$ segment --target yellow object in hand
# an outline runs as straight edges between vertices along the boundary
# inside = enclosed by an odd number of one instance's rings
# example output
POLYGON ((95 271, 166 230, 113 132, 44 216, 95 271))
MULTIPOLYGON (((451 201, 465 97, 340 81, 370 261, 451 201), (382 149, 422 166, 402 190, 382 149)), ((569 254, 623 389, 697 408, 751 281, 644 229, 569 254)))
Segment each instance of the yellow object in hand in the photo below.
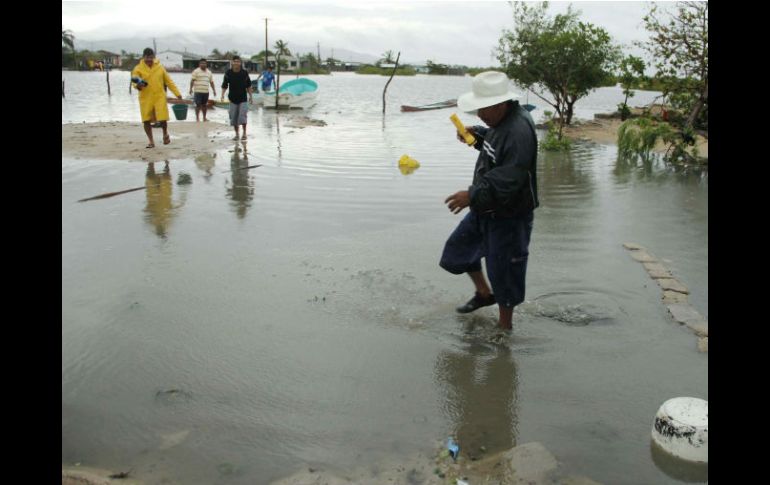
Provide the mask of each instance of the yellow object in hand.
POLYGON ((473 145, 476 141, 475 137, 467 131, 465 127, 455 113, 450 116, 450 119, 456 127, 458 132, 465 140, 468 145, 473 145))

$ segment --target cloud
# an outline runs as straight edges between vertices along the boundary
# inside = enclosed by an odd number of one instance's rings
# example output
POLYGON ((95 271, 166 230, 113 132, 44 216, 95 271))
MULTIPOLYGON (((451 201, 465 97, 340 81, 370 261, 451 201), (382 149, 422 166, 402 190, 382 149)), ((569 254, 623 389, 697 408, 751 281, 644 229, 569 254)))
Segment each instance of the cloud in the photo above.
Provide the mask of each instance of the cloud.
MULTIPOLYGON (((264 17, 268 18, 270 45, 279 38, 293 45, 315 45, 320 42, 325 53, 332 48, 343 49, 378 55, 387 50, 402 51, 402 59, 417 61, 428 59, 443 63, 485 66, 497 64, 490 54, 497 45, 502 29, 512 27, 511 9, 507 2, 497 1, 462 2, 442 1, 397 2, 301 1, 283 0, 279 2, 207 2, 191 1, 137 2, 62 2, 62 27, 75 31, 76 41, 101 41, 118 38, 140 37, 144 38, 209 34, 232 38, 233 45, 253 44, 255 52, 264 48, 264 17)), ((582 19, 605 28, 617 42, 627 45, 636 40, 644 40, 648 37, 640 22, 647 8, 644 2, 573 2, 573 7, 583 12, 582 19)), ((566 11, 567 2, 551 2, 549 10, 551 14, 566 11)), ((229 49, 223 43, 219 49, 229 49)))

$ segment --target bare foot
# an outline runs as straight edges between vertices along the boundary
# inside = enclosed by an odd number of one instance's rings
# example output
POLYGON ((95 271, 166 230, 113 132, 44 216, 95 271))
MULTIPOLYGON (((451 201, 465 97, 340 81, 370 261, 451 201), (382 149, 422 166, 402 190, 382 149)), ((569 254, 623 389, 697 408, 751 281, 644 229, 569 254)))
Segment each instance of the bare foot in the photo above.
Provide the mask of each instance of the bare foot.
POLYGON ((170 144, 171 140, 170 139, 170 135, 165 135, 163 139, 163 144, 165 145, 170 144))
POLYGON ((245 133, 241 138, 241 140, 245 140, 243 141, 247 140, 247 137, 245 133))

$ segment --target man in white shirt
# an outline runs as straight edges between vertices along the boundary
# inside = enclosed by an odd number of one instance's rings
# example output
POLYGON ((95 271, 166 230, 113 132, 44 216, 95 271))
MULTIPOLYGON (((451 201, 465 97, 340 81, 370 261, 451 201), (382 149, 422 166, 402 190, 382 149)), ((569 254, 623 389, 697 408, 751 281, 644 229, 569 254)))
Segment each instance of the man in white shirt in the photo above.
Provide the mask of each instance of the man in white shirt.
POLYGON ((208 121, 206 117, 209 94, 209 85, 213 90, 214 97, 216 94, 216 89, 213 80, 213 73, 207 69, 207 63, 206 59, 200 59, 199 63, 199 67, 194 70, 191 75, 190 94, 194 93, 194 97, 196 117, 196 121, 200 121, 199 115, 201 110, 203 111, 203 122, 208 121))

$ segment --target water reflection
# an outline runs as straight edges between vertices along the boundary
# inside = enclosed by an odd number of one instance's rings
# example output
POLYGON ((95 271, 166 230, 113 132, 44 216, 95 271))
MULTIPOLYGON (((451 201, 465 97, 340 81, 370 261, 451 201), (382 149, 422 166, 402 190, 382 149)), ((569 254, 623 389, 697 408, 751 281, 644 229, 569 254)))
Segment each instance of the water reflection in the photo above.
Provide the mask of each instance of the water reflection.
POLYGON ((277 109, 274 113, 274 117, 269 115, 273 113, 268 113, 263 110, 263 116, 264 126, 268 128, 270 132, 275 125, 276 141, 278 155, 277 160, 279 166, 282 159, 282 148, 280 128, 280 113, 277 109))
POLYGON ((540 169, 538 173, 538 189, 540 198, 544 204, 551 206, 574 206, 577 198, 582 199, 591 198, 594 192, 593 156, 589 150, 581 150, 577 147, 571 152, 540 152, 538 156, 538 164, 540 169))
POLYGON ((446 391, 446 412, 454 423, 455 427, 453 435, 461 446, 461 454, 471 458, 483 458, 485 454, 492 454, 515 447, 517 420, 515 410, 516 404, 517 370, 509 348, 505 347, 480 343, 472 343, 463 351, 442 351, 437 358, 435 375, 439 386, 446 391))
POLYGON ((168 161, 165 161, 163 171, 159 173, 155 171, 155 162, 148 163, 145 182, 146 186, 146 194, 145 221, 154 228, 156 234, 162 239, 166 239, 168 228, 175 214, 175 209, 179 208, 184 205, 184 198, 175 208, 172 200, 173 184, 168 161))
POLYGON ((617 184, 626 184, 635 181, 652 181, 663 182, 668 180, 671 167, 663 161, 661 157, 655 154, 647 159, 638 157, 626 156, 622 156, 618 154, 612 173, 617 184))
POLYGON ((702 167, 693 165, 673 164, 666 162, 661 154, 653 154, 648 160, 638 157, 622 156, 618 154, 612 172, 615 182, 620 185, 624 185, 634 181, 651 181, 662 184, 670 181, 672 173, 676 175, 676 179, 687 185, 699 185, 707 181, 708 170, 706 166, 702 167))
POLYGON ((244 218, 254 196, 254 185, 253 178, 248 170, 243 169, 248 166, 248 154, 245 142, 242 146, 236 145, 231 158, 231 180, 229 186, 226 190, 226 196, 232 200, 231 206, 234 208, 239 220, 244 218))
POLYGON ((200 170, 204 172, 204 179, 209 183, 213 175, 212 170, 215 165, 216 154, 211 154, 205 153, 200 155, 196 156, 194 160, 196 165, 200 170))
POLYGON ((653 441, 651 439, 650 444, 650 450, 653 461, 658 468, 668 476, 677 480, 688 483, 703 483, 708 481, 708 463, 700 463, 685 461, 669 454, 653 441))

